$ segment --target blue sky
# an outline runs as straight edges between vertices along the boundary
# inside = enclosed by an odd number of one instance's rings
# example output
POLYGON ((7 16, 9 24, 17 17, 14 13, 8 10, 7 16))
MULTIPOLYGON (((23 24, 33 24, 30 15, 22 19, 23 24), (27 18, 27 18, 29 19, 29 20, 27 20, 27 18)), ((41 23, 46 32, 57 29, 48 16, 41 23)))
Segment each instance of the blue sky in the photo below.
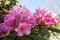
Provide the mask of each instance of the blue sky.
POLYGON ((49 10, 49 11, 53 11, 60 14, 60 0, 21 0, 21 2, 19 2, 26 6, 30 11, 31 9, 31 12, 34 12, 36 8, 37 9, 38 7, 42 8, 45 8, 49 10), (52 4, 52 8, 51 6, 52 4))
POLYGON ((37 7, 43 8, 47 7, 46 6, 45 0, 21 0, 22 5, 23 4, 29 9, 33 12, 35 11, 35 9, 39 8, 37 7))

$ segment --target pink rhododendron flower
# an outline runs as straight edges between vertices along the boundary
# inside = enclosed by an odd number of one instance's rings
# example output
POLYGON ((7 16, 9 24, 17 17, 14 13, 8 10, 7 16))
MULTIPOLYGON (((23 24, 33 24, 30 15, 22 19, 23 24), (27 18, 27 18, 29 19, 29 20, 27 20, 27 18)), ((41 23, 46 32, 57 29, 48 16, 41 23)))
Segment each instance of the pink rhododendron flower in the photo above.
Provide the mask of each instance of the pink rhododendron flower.
POLYGON ((33 15, 28 17, 27 17, 25 21, 27 22, 25 23, 29 23, 33 25, 34 28, 34 24, 35 25, 39 24, 36 22, 39 20, 35 20, 34 16, 33 15))
POLYGON ((29 35, 31 33, 31 29, 32 25, 27 23, 20 23, 18 27, 18 28, 15 29, 16 32, 18 32, 18 36, 23 36, 25 33, 25 35, 29 35))
POLYGON ((22 8, 19 6, 13 6, 12 10, 9 11, 9 15, 10 14, 13 16, 17 19, 19 18, 21 11, 22 13, 22 8))
POLYGON ((4 29, 4 24, 2 23, 0 23, 0 31, 3 31, 4 29))
POLYGON ((46 14, 44 18, 44 21, 46 25, 53 25, 51 24, 55 25, 58 24, 58 19, 55 15, 55 14, 51 12, 51 13, 46 14), (53 14, 53 15, 52 16, 52 14, 53 14))
POLYGON ((7 29, 7 31, 6 35, 10 35, 8 34, 13 30, 17 23, 15 22, 18 21, 17 19, 21 20, 19 19, 20 17, 20 10, 21 10, 19 6, 15 6, 12 8, 13 9, 8 12, 10 13, 6 15, 4 19, 4 25, 6 31, 7 29))
POLYGON ((52 24, 56 25, 58 22, 58 18, 55 17, 58 16, 54 13, 51 12, 47 13, 49 12, 45 9, 40 9, 38 8, 34 14, 35 19, 39 21, 36 22, 41 23, 42 20, 45 24, 46 25, 54 25, 52 24), (54 22, 54 20, 55 20, 55 21, 54 22))
POLYGON ((38 24, 39 24, 41 20, 43 20, 45 15, 47 11, 44 7, 44 9, 37 8, 39 9, 36 9, 36 12, 34 14, 35 19, 38 24))
POLYGON ((4 24, 2 23, 0 23, 0 36, 4 35, 3 34, 2 32, 4 29, 4 24))
POLYGON ((10 27, 14 27, 15 21, 15 17, 9 14, 7 14, 4 19, 4 25, 6 28, 7 29, 10 27))
MULTIPOLYGON (((6 15, 4 19, 4 26, 6 31, 7 30, 7 34, 6 35, 9 35, 10 31, 12 31, 14 28, 18 28, 18 29, 21 27, 20 25, 22 25, 23 26, 24 25, 24 27, 23 28, 26 28, 26 30, 25 33, 21 31, 18 31, 18 30, 16 31, 18 33, 22 32, 22 35, 25 34, 27 35, 31 33, 27 33, 27 31, 31 31, 31 28, 33 28, 36 23, 34 18, 33 18, 33 15, 32 16, 30 10, 28 10, 27 8, 24 7, 20 7, 20 6, 13 6, 12 10, 9 11, 9 14, 6 15), (7 19, 9 19, 7 20, 7 19), (26 24, 25 24, 26 23, 26 24), (29 25, 30 25, 30 26, 29 25), (28 28, 29 27, 29 28, 28 28)), ((21 36, 21 34, 17 34, 21 36)), ((25 30, 25 29, 22 29, 22 30, 25 30)))
POLYGON ((9 14, 7 14, 4 19, 4 26, 6 31, 7 29, 7 34, 5 35, 9 35, 9 31, 13 30, 13 29, 15 25, 15 17, 9 14))

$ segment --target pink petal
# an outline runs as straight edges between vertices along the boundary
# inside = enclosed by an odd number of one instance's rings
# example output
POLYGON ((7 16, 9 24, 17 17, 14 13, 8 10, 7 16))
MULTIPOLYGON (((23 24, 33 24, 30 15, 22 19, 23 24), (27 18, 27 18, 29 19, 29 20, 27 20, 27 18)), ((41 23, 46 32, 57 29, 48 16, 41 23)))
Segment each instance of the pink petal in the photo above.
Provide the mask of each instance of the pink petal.
POLYGON ((25 35, 29 35, 31 32, 31 30, 25 30, 24 33, 25 35))

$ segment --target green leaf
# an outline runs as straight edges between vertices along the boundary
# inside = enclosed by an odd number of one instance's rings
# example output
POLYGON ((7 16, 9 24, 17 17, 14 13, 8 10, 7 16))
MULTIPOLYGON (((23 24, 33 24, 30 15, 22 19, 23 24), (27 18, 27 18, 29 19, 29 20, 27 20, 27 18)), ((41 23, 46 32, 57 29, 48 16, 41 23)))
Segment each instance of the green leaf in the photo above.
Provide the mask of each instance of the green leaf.
POLYGON ((49 39, 50 35, 47 33, 43 31, 42 33, 42 37, 43 37, 47 40, 49 39))
POLYGON ((14 40, 21 40, 21 37, 16 36, 14 40))
POLYGON ((60 33, 60 30, 59 29, 47 27, 47 28, 53 32, 55 32, 60 33))
POLYGON ((43 37, 47 40, 49 39, 50 35, 47 28, 45 27, 43 27, 42 30, 42 37, 43 37))
POLYGON ((14 40, 16 38, 13 36, 7 36, 2 38, 4 39, 2 40, 14 40))
POLYGON ((37 40, 46 40, 46 39, 37 35, 33 35, 31 34, 28 36, 37 40))

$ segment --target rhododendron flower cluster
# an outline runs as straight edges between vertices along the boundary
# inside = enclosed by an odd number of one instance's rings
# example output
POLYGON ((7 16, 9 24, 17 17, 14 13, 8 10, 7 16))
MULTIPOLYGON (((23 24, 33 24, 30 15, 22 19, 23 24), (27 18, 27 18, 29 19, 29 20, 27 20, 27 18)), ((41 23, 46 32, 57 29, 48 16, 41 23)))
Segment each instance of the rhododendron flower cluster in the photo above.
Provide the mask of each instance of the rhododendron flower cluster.
POLYGON ((58 24, 58 18, 57 14, 56 14, 52 12, 48 12, 45 8, 43 9, 38 8, 38 10, 37 8, 35 13, 34 14, 35 19, 36 17, 36 21, 37 19, 39 24, 40 23, 43 21, 43 24, 48 25, 54 25, 58 24))
POLYGON ((11 31, 13 31, 17 32, 18 37, 19 36, 28 35, 31 33, 32 28, 36 27, 34 26, 37 25, 43 21, 44 24, 47 25, 54 25, 58 24, 58 19, 55 15, 54 13, 50 12, 46 11, 48 10, 38 8, 34 14, 32 15, 30 11, 30 9, 29 11, 26 7, 14 6, 13 7, 9 12, 10 13, 6 15, 4 19, 4 22, 0 24, 0 32, 2 33, 3 30, 6 30, 6 35, 9 35, 11 31))

